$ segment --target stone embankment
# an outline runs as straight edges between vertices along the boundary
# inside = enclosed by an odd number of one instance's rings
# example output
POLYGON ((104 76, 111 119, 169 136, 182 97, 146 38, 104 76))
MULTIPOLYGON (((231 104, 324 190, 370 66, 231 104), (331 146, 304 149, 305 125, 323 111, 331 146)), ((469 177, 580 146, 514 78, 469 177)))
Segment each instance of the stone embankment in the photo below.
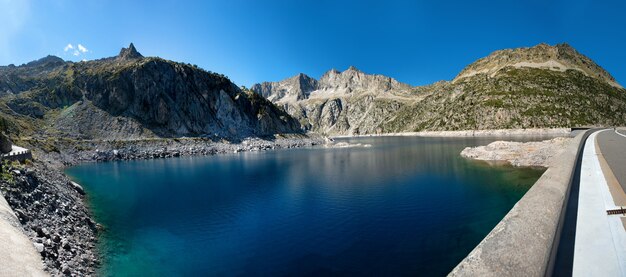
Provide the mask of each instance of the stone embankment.
POLYGON ((571 179, 575 171, 576 158, 586 133, 582 133, 571 140, 564 148, 558 159, 560 162, 551 165, 535 184, 469 255, 455 267, 449 276, 545 276, 548 269, 555 240, 558 240, 558 228, 565 202, 568 195, 571 179))
MULTIPOLYGON (((78 276, 93 275, 99 263, 95 250, 98 225, 91 218, 91 213, 85 205, 81 194, 70 185, 70 181, 58 168, 52 167, 46 162, 36 161, 23 164, 14 163, 4 165, 0 189, 6 200, 14 212, 21 226, 22 231, 31 241, 43 262, 43 268, 52 275, 64 275, 73 274, 78 276)), ((27 260, 19 263, 28 264, 27 260)))
POLYGON ((40 256, 37 252, 33 244, 28 237, 24 235, 22 226, 19 220, 11 208, 2 195, 0 195, 0 246, 0 276, 45 276, 40 256))
POLYGON ((558 137, 553 139, 537 142, 526 142, 498 141, 490 143, 486 146, 468 147, 461 152, 461 156, 470 159, 484 161, 490 163, 506 163, 520 167, 548 167, 555 162, 565 148, 570 142, 572 138, 558 137))

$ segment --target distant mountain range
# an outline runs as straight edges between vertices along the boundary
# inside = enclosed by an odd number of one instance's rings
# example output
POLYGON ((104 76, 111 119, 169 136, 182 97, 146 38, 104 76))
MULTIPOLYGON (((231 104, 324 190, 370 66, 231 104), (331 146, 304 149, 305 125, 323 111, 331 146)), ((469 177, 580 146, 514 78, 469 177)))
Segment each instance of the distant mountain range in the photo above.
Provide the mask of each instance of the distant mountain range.
POLYGON ((413 87, 386 76, 366 74, 353 67, 342 72, 332 69, 317 80, 302 73, 279 82, 267 82, 253 85, 251 89, 284 109, 301 123, 305 129, 329 135, 367 134, 430 130, 451 130, 562 127, 588 125, 626 125, 626 92, 609 73, 567 44, 555 45, 540 44, 535 47, 500 50, 469 65, 451 81, 443 81, 427 86, 413 87))
POLYGON ((412 131, 562 127, 586 125, 626 125, 626 92, 609 73, 567 44, 552 46, 541 44, 533 47, 497 51, 469 65, 451 81, 442 81, 427 86, 413 87, 386 76, 367 74, 353 67, 342 72, 332 69, 317 80, 302 73, 279 82, 266 82, 252 86, 250 90, 238 87, 223 75, 209 72, 192 65, 165 60, 157 57, 143 57, 132 44, 115 56, 94 61, 72 62, 50 56, 22 65, 0 66, 0 128, 14 136, 57 137, 80 139, 124 139, 164 137, 203 136, 228 139, 310 131, 328 135, 369 134, 412 131))
POLYGON ((117 56, 93 61, 75 62, 65 61, 58 57, 50 56, 19 66, 0 66, 0 127, 12 134, 22 136, 45 136, 84 139, 117 139, 190 136, 206 136, 224 138, 235 138, 272 135, 278 133, 302 133, 299 123, 290 116, 259 95, 239 88, 223 75, 209 72, 192 65, 174 62, 155 57, 143 57, 131 43, 128 48, 123 48, 117 56))

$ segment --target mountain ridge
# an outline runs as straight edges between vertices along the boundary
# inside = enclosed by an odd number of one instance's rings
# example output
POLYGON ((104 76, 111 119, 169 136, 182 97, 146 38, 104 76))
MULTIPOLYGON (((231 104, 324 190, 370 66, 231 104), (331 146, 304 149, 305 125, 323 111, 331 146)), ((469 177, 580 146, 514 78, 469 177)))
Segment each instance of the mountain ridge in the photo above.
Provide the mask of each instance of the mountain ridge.
POLYGON ((339 71, 333 68, 325 72, 318 80, 303 73, 301 73, 283 80, 275 82, 264 82, 252 85, 251 90, 263 96, 269 100, 278 103, 303 100, 312 97, 324 97, 325 94, 334 93, 338 90, 345 94, 358 93, 365 93, 375 91, 380 91, 385 92, 392 91, 405 92, 409 90, 412 86, 400 82, 390 77, 378 74, 367 74, 353 66, 343 71, 339 71))
POLYGON ((610 74, 590 59, 576 50, 570 45, 566 43, 562 43, 552 46, 542 43, 532 47, 523 47, 519 48, 498 50, 493 52, 486 57, 480 59, 464 68, 451 82, 456 82, 461 79, 482 73, 490 75, 492 77, 505 67, 509 66, 518 67, 532 67, 560 71, 564 71, 570 69, 578 70, 591 77, 603 80, 616 87, 622 88, 610 74))
POLYGON ((137 138, 195 136, 207 136, 219 138, 237 138, 251 136, 265 136, 283 133, 302 133, 298 122, 263 98, 240 88, 223 75, 209 72, 188 64, 179 63, 156 57, 143 57, 131 42, 128 48, 123 48, 117 56, 82 62, 67 62, 51 56, 20 66, 0 67, 0 114, 8 127, 27 135, 72 137, 90 139, 137 138))
MULTIPOLYGON (((263 93, 273 102, 282 107, 308 130, 330 135, 370 134, 425 131, 488 129, 569 127, 576 125, 613 125, 626 124, 626 92, 609 73, 568 44, 564 43, 553 46, 542 44, 531 47, 499 50, 465 67, 453 80, 437 82, 427 86, 411 86, 382 75, 365 74, 352 67, 342 73, 332 68, 318 80, 318 89, 299 99, 287 99, 273 96, 270 90, 263 93), (340 75, 339 81, 334 80, 340 75)), ((254 85, 251 89, 259 94, 258 86, 254 85)), ((281 94, 288 95, 292 92, 285 89, 281 94)))

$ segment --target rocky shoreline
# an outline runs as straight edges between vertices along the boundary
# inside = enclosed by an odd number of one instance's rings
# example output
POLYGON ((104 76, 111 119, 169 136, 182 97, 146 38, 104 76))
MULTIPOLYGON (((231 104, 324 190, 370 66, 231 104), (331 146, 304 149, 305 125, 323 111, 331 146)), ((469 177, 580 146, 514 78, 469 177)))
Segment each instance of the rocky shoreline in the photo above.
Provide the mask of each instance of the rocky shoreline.
MULTIPOLYGON (((202 156, 253 151, 262 151, 278 149, 306 147, 323 144, 324 140, 320 137, 313 136, 294 135, 290 137, 276 138, 248 138, 235 142, 223 140, 218 141, 205 138, 143 139, 133 140, 79 140, 59 139, 52 142, 54 146, 50 151, 35 153, 35 158, 61 164, 57 166, 70 166, 87 162, 101 162, 122 160, 154 159, 187 156, 202 156)), ((34 140, 24 140, 26 144, 36 149, 45 148, 48 141, 34 140)))
MULTIPOLYGON (((102 162, 122 160, 155 159, 188 156, 201 156, 252 151, 260 151, 321 145, 328 147, 342 147, 342 143, 334 143, 314 135, 306 136, 297 136, 261 139, 250 138, 234 142, 204 138, 117 140, 26 139, 16 141, 34 151, 34 161, 23 164, 13 163, 5 165, 3 178, 0 187, 7 201, 18 217, 25 233, 31 240, 42 257, 45 270, 52 275, 95 275, 100 262, 97 250, 98 233, 104 230, 92 217, 80 185, 72 182, 62 171, 66 167, 87 162, 102 162)), ((474 159, 507 161, 516 166, 545 166, 547 157, 555 156, 553 152, 567 142, 568 138, 558 138, 550 141, 528 143, 502 142, 465 150, 463 156, 474 159), (533 152, 528 149, 540 149, 533 152), (539 144, 546 144, 550 145, 544 147, 539 144)))
POLYGON ((23 164, 15 163, 4 165, 0 189, 6 200, 15 213, 21 224, 23 232, 32 242, 35 248, 42 258, 44 270, 54 276, 67 275, 85 276, 94 274, 99 263, 99 259, 95 250, 99 226, 94 221, 91 217, 91 213, 85 204, 81 192, 73 187, 68 179, 59 168, 51 166, 47 162, 36 161, 23 164))
POLYGON ((564 137, 558 137, 553 139, 536 142, 529 142, 495 141, 485 146, 471 147, 466 148, 459 154, 463 157, 474 160, 484 161, 491 164, 509 164, 518 167, 542 167, 546 168, 553 164, 572 139, 564 137))
POLYGON ((87 162, 101 162, 121 160, 154 159, 187 156, 200 156, 242 152, 314 146, 324 144, 324 139, 314 136, 297 136, 264 139, 254 138, 245 139, 237 142, 219 141, 202 138, 154 139, 98 141, 94 140, 78 140, 60 139, 48 140, 24 139, 17 142, 33 150, 34 160, 22 164, 12 163, 4 165, 0 189, 7 201, 18 217, 24 231, 42 257, 44 270, 54 276, 66 275, 81 276, 95 275, 100 262, 96 247, 98 234, 105 229, 95 222, 85 200, 84 192, 79 184, 73 182, 62 172, 65 167, 87 162))
POLYGON ((518 136, 526 137, 531 136, 569 136, 572 130, 568 128, 537 128, 535 129, 503 129, 481 130, 470 130, 448 131, 430 131, 412 132, 392 133, 378 134, 356 135, 350 135, 332 136, 336 138, 363 137, 396 136, 412 136, 435 137, 495 137, 518 136))

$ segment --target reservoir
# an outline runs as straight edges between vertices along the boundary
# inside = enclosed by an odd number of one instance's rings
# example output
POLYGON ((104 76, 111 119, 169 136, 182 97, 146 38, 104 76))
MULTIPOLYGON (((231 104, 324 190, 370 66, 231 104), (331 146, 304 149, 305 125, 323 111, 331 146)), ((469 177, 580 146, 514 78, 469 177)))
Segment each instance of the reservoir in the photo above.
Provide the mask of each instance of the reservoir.
POLYGON ((452 270, 494 227, 542 174, 543 170, 495 166, 463 159, 458 153, 467 146, 484 145, 498 139, 482 138, 369 137, 337 140, 357 146, 342 148, 326 148, 320 147, 222 155, 79 165, 66 170, 67 174, 85 188, 89 204, 98 222, 104 226, 99 246, 103 261, 100 273, 107 276, 376 276, 443 276, 452 270))

